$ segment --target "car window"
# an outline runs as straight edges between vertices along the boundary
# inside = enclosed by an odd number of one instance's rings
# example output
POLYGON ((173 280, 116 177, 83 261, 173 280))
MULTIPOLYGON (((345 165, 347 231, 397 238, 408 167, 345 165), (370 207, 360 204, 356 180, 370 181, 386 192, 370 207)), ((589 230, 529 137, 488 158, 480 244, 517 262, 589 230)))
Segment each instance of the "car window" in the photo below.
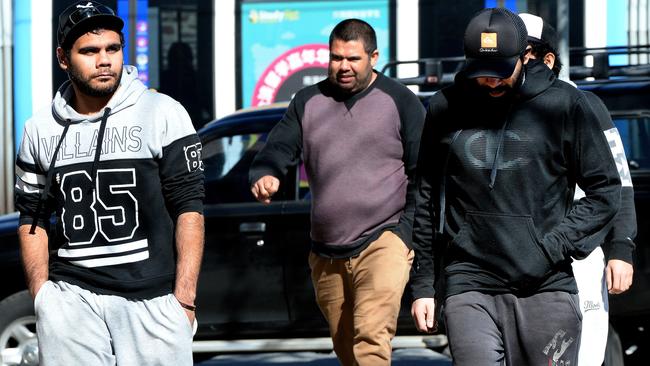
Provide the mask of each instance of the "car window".
MULTIPOLYGON (((263 147, 269 133, 258 133, 244 134, 222 137, 203 143, 202 158, 204 164, 205 184, 205 204, 238 203, 256 202, 250 191, 248 176, 250 166, 255 156, 263 147)), ((273 197, 273 202, 298 199, 309 199, 309 189, 304 166, 301 162, 297 176, 295 167, 289 169, 280 186, 280 190, 273 197)))
POLYGON ((206 204, 254 202, 255 200, 251 193, 248 178, 249 168, 257 152, 261 150, 266 140, 267 133, 246 134, 222 137, 210 141, 204 144, 202 152, 202 157, 204 165, 206 204))
POLYGON ((625 153, 631 169, 650 169, 650 144, 647 143, 650 141, 650 117, 646 116, 641 116, 637 117, 618 117, 614 118, 614 122, 620 134, 625 149, 625 153))

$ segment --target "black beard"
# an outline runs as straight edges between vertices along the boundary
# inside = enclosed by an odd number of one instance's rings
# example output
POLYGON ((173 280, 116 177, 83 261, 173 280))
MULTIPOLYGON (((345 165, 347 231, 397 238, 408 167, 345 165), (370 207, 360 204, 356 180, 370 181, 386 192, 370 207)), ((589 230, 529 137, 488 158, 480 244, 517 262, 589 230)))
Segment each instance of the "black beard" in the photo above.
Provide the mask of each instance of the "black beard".
POLYGON ((506 85, 501 85, 495 88, 491 88, 486 86, 481 86, 473 79, 468 85, 471 95, 473 95, 480 104, 485 105, 489 105, 495 107, 502 107, 510 105, 516 98, 520 87, 523 81, 523 69, 512 86, 506 85), (502 96, 496 97, 490 95, 491 92, 500 92, 502 91, 506 91, 502 96))
POLYGON ((497 87, 493 88, 486 86, 477 86, 480 94, 487 98, 488 97, 496 99, 501 98, 507 99, 513 95, 514 91, 513 87, 504 84, 497 87), (506 93, 499 97, 493 97, 489 94, 493 92, 504 92, 506 93))
POLYGON ((118 73, 116 78, 116 82, 112 85, 107 86, 99 88, 92 87, 89 82, 85 80, 79 72, 73 66, 69 67, 68 76, 71 81, 77 88, 81 93, 91 97, 105 97, 112 96, 119 86, 121 79, 122 73, 121 68, 118 73))

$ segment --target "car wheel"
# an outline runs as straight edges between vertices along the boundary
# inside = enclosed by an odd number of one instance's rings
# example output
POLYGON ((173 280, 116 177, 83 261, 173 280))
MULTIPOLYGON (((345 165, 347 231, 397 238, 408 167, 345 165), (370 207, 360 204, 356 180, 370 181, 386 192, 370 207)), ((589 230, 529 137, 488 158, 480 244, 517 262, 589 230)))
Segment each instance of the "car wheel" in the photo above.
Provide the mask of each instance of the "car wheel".
POLYGON ((36 334, 36 319, 33 304, 33 299, 27 290, 9 296, 0 302, 0 364, 3 366, 19 365, 24 366, 35 366, 39 364, 38 350, 38 346, 36 334))

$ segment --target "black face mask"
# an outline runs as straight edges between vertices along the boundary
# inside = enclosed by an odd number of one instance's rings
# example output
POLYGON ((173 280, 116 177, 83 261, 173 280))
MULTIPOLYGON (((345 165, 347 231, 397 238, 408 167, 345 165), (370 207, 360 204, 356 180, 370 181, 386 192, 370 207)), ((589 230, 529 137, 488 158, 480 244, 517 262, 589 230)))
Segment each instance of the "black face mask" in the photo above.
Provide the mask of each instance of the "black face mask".
POLYGON ((540 67, 544 67, 548 68, 548 67, 545 63, 544 65, 543 59, 529 59, 527 63, 524 66, 524 70, 526 71, 530 70, 534 70, 540 67))

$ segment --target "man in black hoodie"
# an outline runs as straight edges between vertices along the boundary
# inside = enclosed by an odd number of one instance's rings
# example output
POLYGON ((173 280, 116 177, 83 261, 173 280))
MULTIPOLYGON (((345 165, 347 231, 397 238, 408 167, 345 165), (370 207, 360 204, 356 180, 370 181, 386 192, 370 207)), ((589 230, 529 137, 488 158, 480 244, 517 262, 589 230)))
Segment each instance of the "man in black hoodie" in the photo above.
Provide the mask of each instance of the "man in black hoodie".
POLYGON ((466 68, 456 76, 455 83, 432 96, 427 114, 418 163, 418 187, 413 242, 416 253, 416 270, 411 282, 414 299, 412 313, 418 329, 425 331, 434 329, 434 295, 443 302, 447 333, 455 365, 554 365, 576 363, 581 323, 576 284, 571 269, 571 258, 584 258, 604 240, 606 227, 616 213, 620 202, 621 182, 605 136, 596 122, 597 114, 579 90, 557 79, 548 67, 532 70, 526 66, 527 31, 521 18, 507 10, 498 8, 481 10, 468 24, 464 41, 466 68), (576 182, 585 189, 586 196, 574 205, 572 201, 576 182))
MULTIPOLYGON (((579 291, 580 307, 583 319, 578 366, 601 365, 604 359, 609 327, 608 308, 608 294, 619 294, 628 290, 633 281, 633 257, 635 246, 633 240, 636 235, 637 227, 633 188, 627 161, 619 133, 611 119, 609 111, 599 97, 588 91, 583 92, 599 117, 597 121, 608 139, 612 154, 617 164, 622 185, 621 194, 621 206, 601 247, 597 247, 587 258, 571 262, 579 291)), ((557 35, 554 28, 541 18, 532 14, 522 13, 520 16, 526 25, 528 37, 529 68, 549 67, 558 78, 562 66, 557 50, 557 35)), ((585 195, 579 187, 576 190, 576 200, 585 195)))

